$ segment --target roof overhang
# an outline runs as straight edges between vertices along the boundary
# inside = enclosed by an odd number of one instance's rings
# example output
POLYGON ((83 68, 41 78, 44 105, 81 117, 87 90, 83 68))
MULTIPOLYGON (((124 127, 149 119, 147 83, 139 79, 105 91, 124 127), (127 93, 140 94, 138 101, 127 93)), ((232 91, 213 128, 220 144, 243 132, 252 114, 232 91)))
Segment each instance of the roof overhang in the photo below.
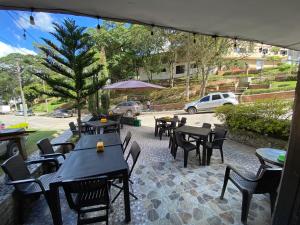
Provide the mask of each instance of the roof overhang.
POLYGON ((251 41, 255 41, 296 50, 300 50, 300 15, 299 11, 300 7, 300 0, 250 0, 246 1, 236 0, 137 0, 49 0, 0 0, 0 9, 21 10, 30 10, 55 13, 61 13, 90 16, 95 18, 100 17, 106 19, 159 26, 176 29, 188 32, 234 38, 251 41))

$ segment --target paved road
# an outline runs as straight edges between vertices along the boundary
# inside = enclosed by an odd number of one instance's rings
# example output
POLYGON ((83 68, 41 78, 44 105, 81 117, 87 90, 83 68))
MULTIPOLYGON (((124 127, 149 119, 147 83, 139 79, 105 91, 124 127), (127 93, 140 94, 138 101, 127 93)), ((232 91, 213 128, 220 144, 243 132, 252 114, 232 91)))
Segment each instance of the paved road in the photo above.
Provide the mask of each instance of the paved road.
MULTIPOLYGON (((218 119, 214 115, 214 113, 202 113, 191 115, 187 114, 182 111, 178 110, 179 111, 173 111, 151 112, 147 112, 142 114, 138 118, 142 120, 142 126, 154 127, 154 117, 171 116, 175 114, 179 116, 179 118, 183 117, 187 117, 187 125, 201 126, 205 121, 212 124, 216 123, 220 123, 218 119)), ((76 117, 66 118, 55 118, 44 116, 29 116, 28 120, 30 128, 34 129, 51 130, 64 130, 69 128, 68 125, 70 121, 76 121, 76 117)), ((4 123, 7 126, 26 121, 23 116, 7 115, 0 115, 0 121, 4 123)))

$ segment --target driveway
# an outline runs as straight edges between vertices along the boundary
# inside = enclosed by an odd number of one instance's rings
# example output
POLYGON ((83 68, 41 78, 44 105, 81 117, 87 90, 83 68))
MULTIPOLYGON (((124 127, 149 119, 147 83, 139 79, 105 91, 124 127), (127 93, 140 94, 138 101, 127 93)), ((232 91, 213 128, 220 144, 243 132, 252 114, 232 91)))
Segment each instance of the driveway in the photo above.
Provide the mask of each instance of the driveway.
MULTIPOLYGON (((213 124, 216 123, 220 123, 220 121, 216 118, 214 113, 200 113, 191 115, 186 113, 181 110, 173 111, 149 112, 145 112, 137 118, 141 119, 142 126, 150 127, 154 127, 154 116, 157 117, 169 116, 178 115, 180 119, 182 117, 187 117, 187 125, 201 126, 205 122, 213 124)), ((30 116, 27 120, 31 129, 46 130, 64 130, 69 128, 68 124, 72 121, 76 122, 76 117, 64 118, 56 118, 45 116, 40 116, 30 116)), ((0 115, 0 121, 6 124, 6 126, 12 125, 26 121, 23 116, 7 115, 0 115)), ((84 114, 83 117, 84 119, 84 114)))

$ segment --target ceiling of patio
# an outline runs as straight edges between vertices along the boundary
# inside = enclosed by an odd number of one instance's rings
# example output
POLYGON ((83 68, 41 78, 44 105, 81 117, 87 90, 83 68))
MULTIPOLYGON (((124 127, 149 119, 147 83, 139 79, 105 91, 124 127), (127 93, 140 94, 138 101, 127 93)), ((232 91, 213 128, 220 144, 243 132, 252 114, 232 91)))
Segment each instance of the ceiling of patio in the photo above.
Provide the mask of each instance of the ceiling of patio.
POLYGON ((29 10, 32 8, 36 11, 54 12, 105 18, 145 24, 173 28, 186 31, 204 34, 222 36, 261 42, 288 48, 296 50, 300 50, 300 31, 299 27, 300 17, 300 0, 253 0, 249 1, 233 0, 137 0, 91 0, 87 1, 75 0, 0 0, 0 9, 8 9, 29 10))

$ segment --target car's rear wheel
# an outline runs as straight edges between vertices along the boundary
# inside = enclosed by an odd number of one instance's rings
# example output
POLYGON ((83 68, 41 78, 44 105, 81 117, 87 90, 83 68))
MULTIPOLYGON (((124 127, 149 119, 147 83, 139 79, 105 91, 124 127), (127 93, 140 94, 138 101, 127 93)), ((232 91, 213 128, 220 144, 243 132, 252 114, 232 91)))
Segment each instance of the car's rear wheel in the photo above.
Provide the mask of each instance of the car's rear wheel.
POLYGON ((189 107, 187 110, 189 114, 195 114, 197 111, 198 110, 194 107, 189 107))
POLYGON ((133 112, 130 110, 128 110, 125 115, 128 117, 132 117, 133 116, 133 112))
POLYGON ((19 149, 18 145, 14 142, 12 142, 8 144, 7 147, 7 152, 6 154, 7 158, 11 157, 19 153, 19 149))

